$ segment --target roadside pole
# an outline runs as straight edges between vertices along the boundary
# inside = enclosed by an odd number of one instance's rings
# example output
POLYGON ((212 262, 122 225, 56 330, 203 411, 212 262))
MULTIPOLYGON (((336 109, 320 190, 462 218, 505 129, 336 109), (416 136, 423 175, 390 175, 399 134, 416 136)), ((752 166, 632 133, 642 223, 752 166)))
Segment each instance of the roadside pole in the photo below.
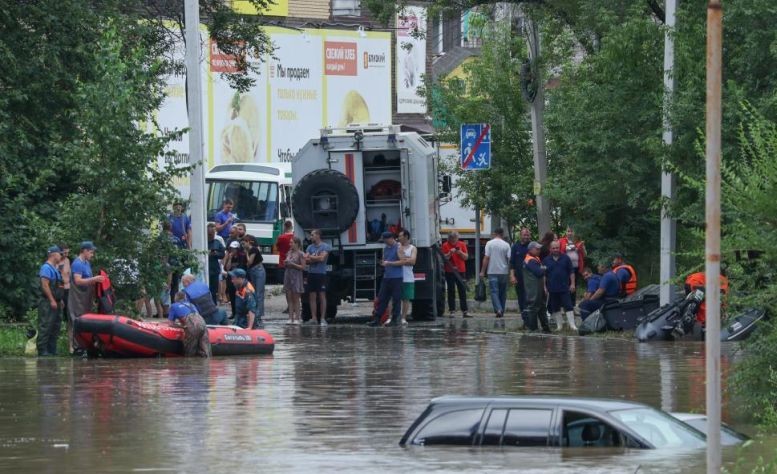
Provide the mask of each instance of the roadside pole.
POLYGON ((533 79, 536 86, 536 94, 531 102, 531 116, 534 165, 534 191, 537 209, 537 217, 539 236, 543 235, 550 230, 550 209, 549 202, 544 195, 547 175, 547 160, 545 143, 544 120, 544 82, 539 65, 540 45, 540 37, 537 24, 533 19, 528 19, 527 38, 529 56, 535 76, 533 79))
POLYGON ((706 336, 706 391, 707 433, 707 473, 719 473, 721 469, 721 404, 720 355, 720 267, 721 249, 720 242, 721 230, 720 226, 721 206, 721 176, 720 172, 721 158, 722 43, 722 6, 720 0, 710 0, 707 9, 706 99, 706 211, 705 274, 706 284, 705 297, 707 305, 706 336))
POLYGON ((477 203, 475 206, 475 272, 475 283, 477 287, 480 281, 480 262, 481 258, 480 251, 481 227, 480 208, 477 203))
POLYGON ((186 51, 185 55, 187 92, 187 106, 189 122, 189 150, 190 162, 193 166, 190 179, 191 203, 192 248, 197 254, 202 277, 207 283, 208 267, 208 259, 204 253, 207 249, 206 232, 204 166, 203 161, 202 108, 202 95, 200 65, 199 0, 185 0, 185 37, 186 51))
MULTIPOLYGON (((673 132, 671 122, 670 111, 676 83, 674 76, 674 47, 675 15, 677 0, 666 0, 665 13, 664 77, 663 141, 666 149, 670 148, 673 142, 673 132)), ((674 286, 672 282, 676 274, 676 220, 669 215, 666 203, 662 208, 661 213, 660 248, 660 305, 666 305, 672 301, 674 294, 674 286)), ((671 202, 675 197, 675 175, 663 169, 661 181, 661 193, 663 200, 671 202)))

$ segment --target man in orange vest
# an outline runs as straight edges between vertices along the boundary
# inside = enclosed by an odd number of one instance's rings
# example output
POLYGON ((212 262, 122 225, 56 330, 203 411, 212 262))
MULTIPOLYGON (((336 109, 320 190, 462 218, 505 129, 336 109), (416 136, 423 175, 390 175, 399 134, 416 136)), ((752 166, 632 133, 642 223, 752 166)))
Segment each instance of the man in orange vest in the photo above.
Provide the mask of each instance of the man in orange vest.
POLYGON ((617 277, 621 287, 621 292, 620 297, 628 296, 635 292, 637 288, 637 274, 635 270, 632 266, 625 263, 622 254, 616 253, 613 258, 612 265, 612 270, 617 277))
MULTIPOLYGON (((706 292, 706 281, 704 272, 698 272, 689 275, 685 281, 685 292, 688 294, 699 289, 706 292)), ((696 320, 701 326, 705 326, 706 322, 706 296, 700 304, 696 314, 696 320)), ((728 292, 728 281, 726 275, 720 274, 720 287, 722 300, 728 292)))

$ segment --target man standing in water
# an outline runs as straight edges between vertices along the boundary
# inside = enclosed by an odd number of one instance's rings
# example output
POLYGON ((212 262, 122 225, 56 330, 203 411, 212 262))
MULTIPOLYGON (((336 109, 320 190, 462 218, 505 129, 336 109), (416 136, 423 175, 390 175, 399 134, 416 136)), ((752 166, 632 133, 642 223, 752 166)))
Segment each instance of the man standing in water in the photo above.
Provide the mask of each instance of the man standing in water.
POLYGON ((373 320, 367 324, 373 326, 379 326, 381 317, 385 312, 390 301, 392 305, 392 312, 391 325, 396 326, 401 324, 401 317, 400 319, 403 273, 403 263, 399 256, 400 246, 397 242, 393 233, 389 232, 384 232, 382 236, 385 246, 383 250, 383 257, 381 265, 385 268, 378 296, 378 305, 373 316, 373 320))
POLYGON ((542 248, 541 244, 533 241, 528 244, 528 253, 524 259, 523 271, 526 294, 526 308, 523 313, 524 327, 532 331, 538 330, 538 321, 542 326, 543 332, 550 332, 546 311, 545 276, 545 268, 541 263, 539 256, 542 248))
POLYGON ((550 243, 550 254, 541 262, 546 268, 546 288, 548 292, 548 310, 555 319, 557 330, 561 330, 564 324, 561 311, 565 311, 566 319, 570 330, 576 331, 571 293, 575 291, 575 273, 576 269, 568 255, 561 253, 560 242, 557 240, 550 243))
POLYGON ((68 306, 70 323, 69 328, 69 339, 73 341, 74 355, 79 355, 84 352, 78 347, 73 335, 73 326, 76 320, 84 314, 88 313, 93 311, 95 296, 95 285, 104 281, 104 277, 99 275, 94 277, 90 263, 94 257, 97 247, 90 241, 83 241, 80 246, 80 252, 77 258, 72 262, 71 269, 71 286, 68 299, 68 306))
POLYGON ((327 261, 331 247, 326 243, 322 241, 321 235, 321 231, 317 229, 313 229, 310 233, 312 243, 308 246, 304 255, 305 261, 308 266, 307 288, 306 289, 309 295, 309 302, 311 313, 311 321, 316 322, 322 326, 327 326, 326 317, 327 302, 326 295, 326 283, 327 261))
POLYGON ((38 307, 38 325, 37 346, 38 356, 44 357, 57 355, 57 342, 60 332, 61 322, 60 309, 64 291, 62 275, 57 267, 63 257, 61 247, 53 246, 48 249, 47 261, 41 266, 39 272, 41 295, 38 307))

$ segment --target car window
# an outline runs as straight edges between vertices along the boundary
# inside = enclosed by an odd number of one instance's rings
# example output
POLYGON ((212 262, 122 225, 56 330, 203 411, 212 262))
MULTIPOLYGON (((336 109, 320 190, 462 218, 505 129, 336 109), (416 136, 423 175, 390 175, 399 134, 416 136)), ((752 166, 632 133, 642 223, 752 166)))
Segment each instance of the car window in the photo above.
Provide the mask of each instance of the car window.
POLYGON ((608 423, 597 417, 591 416, 587 414, 569 410, 565 410, 563 416, 562 439, 562 446, 567 447, 618 447, 624 444, 622 434, 608 423))
POLYGON ((634 408, 609 412, 647 441, 657 448, 699 448, 705 446, 705 437, 702 433, 683 423, 671 416, 660 411, 650 408, 634 408))
MULTIPOLYGON (((724 445, 735 445, 747 439, 746 437, 726 425, 721 425, 721 443, 724 445)), ((707 432, 707 418, 695 418, 682 421, 703 433, 707 432)))
POLYGON ((500 445, 508 410, 504 409, 495 409, 492 410, 486 423, 481 444, 484 445, 500 445))
POLYGON ((503 446, 547 446, 548 442, 549 430, 552 410, 530 409, 510 409, 506 420, 503 437, 503 446))
POLYGON ((472 445, 474 435, 478 429, 483 412, 482 408, 477 409, 466 409, 453 411, 445 413, 433 419, 426 424, 415 438, 414 444, 432 445, 439 444, 472 445))

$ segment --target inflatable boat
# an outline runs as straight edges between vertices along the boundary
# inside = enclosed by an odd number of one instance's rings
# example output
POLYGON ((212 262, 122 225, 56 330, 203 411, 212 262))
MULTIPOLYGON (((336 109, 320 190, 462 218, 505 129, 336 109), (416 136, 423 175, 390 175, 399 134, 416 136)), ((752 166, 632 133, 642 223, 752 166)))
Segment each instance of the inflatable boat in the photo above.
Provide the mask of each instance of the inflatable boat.
POLYGON ((734 341, 740 341, 746 339, 755 329, 758 322, 765 317, 765 311, 761 309, 756 309, 753 308, 745 310, 742 314, 727 321, 721 328, 721 342, 734 341))
MULTIPOLYGON (((183 356, 183 330, 175 326, 171 326, 164 322, 138 321, 123 316, 92 314, 86 314, 76 319, 74 326, 74 335, 79 345, 90 353, 98 353, 107 357, 153 357, 157 356, 174 357, 183 356)), ((214 356, 231 355, 272 354, 274 347, 274 341, 271 335, 263 330, 249 330, 234 326, 208 326, 210 344, 214 356)))

